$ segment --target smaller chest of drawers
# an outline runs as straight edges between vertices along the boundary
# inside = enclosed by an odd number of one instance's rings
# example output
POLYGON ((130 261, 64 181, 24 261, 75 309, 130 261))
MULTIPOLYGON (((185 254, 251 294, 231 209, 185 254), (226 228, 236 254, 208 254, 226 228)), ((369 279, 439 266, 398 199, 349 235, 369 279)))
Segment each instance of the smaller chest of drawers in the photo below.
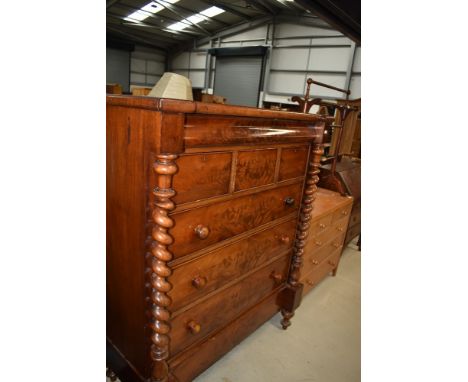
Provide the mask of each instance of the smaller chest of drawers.
POLYGON ((300 280, 304 285, 304 293, 308 292, 331 272, 335 274, 339 263, 350 219, 351 212, 353 204, 353 198, 349 196, 341 196, 339 193, 324 189, 319 188, 316 194, 316 199, 314 203, 313 218, 309 230, 308 240, 304 249, 304 262, 302 267, 300 280))

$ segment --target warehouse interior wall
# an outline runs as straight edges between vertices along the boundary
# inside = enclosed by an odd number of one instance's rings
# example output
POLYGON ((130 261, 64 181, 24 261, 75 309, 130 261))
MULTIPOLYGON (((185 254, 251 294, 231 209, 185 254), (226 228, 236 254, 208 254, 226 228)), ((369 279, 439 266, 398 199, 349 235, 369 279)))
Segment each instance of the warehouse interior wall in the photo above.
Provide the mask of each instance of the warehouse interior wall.
POLYGON ((117 83, 121 84, 124 92, 129 92, 135 86, 140 86, 153 87, 161 77, 165 70, 166 64, 166 56, 164 52, 136 45, 132 51, 117 49, 107 47, 106 54, 106 83, 117 83))
MULTIPOLYGON (((291 103, 291 97, 295 95, 304 95, 306 88, 306 79, 310 77, 317 81, 326 83, 337 87, 351 90, 350 99, 361 98, 360 83, 361 72, 360 63, 361 48, 348 38, 339 32, 331 28, 322 28, 281 22, 276 24, 269 23, 250 30, 223 38, 215 38, 207 44, 196 46, 192 49, 175 54, 168 57, 168 70, 185 76, 191 79, 193 87, 203 89, 208 93, 212 93, 216 66, 216 58, 206 54, 209 48, 237 47, 262 45, 268 47, 264 75, 263 87, 260 92, 259 107, 263 107, 263 101, 286 103, 291 103)), ((311 95, 325 99, 342 99, 344 94, 333 90, 312 85, 311 95)))

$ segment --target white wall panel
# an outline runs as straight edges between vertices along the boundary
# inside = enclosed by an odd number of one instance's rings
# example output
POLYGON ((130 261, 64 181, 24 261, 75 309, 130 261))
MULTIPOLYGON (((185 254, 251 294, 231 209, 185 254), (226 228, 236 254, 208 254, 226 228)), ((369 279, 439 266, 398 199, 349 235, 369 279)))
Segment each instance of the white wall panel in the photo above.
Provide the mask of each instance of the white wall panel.
POLYGON ((310 45, 311 40, 310 38, 296 39, 287 39, 283 40, 281 39, 277 39, 277 36, 275 36, 274 46, 281 45, 281 46, 300 45, 310 45))
POLYGON ((317 39, 312 38, 312 45, 319 45, 317 46, 324 45, 342 45, 346 44, 351 46, 351 40, 346 37, 331 37, 329 38, 315 38, 317 39))
POLYGON ((173 70, 172 72, 179 74, 183 76, 188 77, 189 72, 186 70, 173 70))
POLYGON ((297 94, 303 94, 304 84, 306 79, 305 74, 297 73, 289 73, 275 72, 271 72, 269 82, 269 88, 267 92, 275 92, 297 94))
POLYGON ((172 62, 172 66, 173 70, 178 69, 180 68, 185 69, 189 67, 189 53, 187 52, 182 52, 173 58, 172 62))
POLYGON ((350 48, 312 48, 311 53, 309 65, 308 69, 313 70, 323 70, 346 71, 347 69, 350 51, 350 48))
POLYGON ((191 71, 189 75, 189 77, 192 83, 192 87, 197 88, 202 88, 204 87, 204 83, 205 73, 201 71, 191 71))
POLYGON ((161 77, 162 76, 158 76, 148 75, 146 77, 146 81, 147 85, 152 87, 153 86, 158 82, 161 77))
POLYGON ((196 69, 201 68, 205 68, 206 60, 206 53, 204 52, 194 52, 190 53, 190 68, 194 68, 196 69))
POLYGON ((136 72, 145 73, 146 69, 146 60, 133 58, 131 60, 131 70, 132 72, 136 72))
POLYGON ((342 34, 337 31, 320 28, 313 27, 286 23, 282 23, 275 26, 275 37, 284 37, 307 36, 312 36, 333 35, 342 34))
MULTIPOLYGON (((344 74, 325 74, 309 73, 307 77, 311 77, 315 80, 319 82, 325 83, 342 89, 345 87, 346 75, 344 74)), ((312 84, 311 87, 311 96, 322 96, 338 98, 343 98, 344 93, 339 92, 334 90, 322 87, 312 84)), ((305 86, 304 91, 305 93, 305 86)))
POLYGON ((309 48, 290 48, 286 49, 273 49, 271 57, 271 69, 282 69, 303 70, 307 70, 307 61, 309 53, 309 48))
POLYGON ((251 39, 258 38, 264 38, 266 37, 267 29, 267 25, 262 25, 262 26, 231 36, 225 38, 220 41, 222 42, 226 42, 230 41, 251 39))
POLYGON ((354 60, 353 68, 353 72, 361 72, 361 47, 356 47, 355 55, 354 60))
POLYGON ((362 97, 361 96, 361 76, 359 75, 355 75, 351 78, 350 85, 350 91, 351 89, 350 99, 354 99, 362 97))
POLYGON ((164 63, 152 61, 148 61, 147 64, 147 73, 150 74, 162 74, 164 71, 165 67, 164 63))
POLYGON ((130 83, 133 84, 139 84, 143 85, 146 84, 146 75, 144 74, 130 73, 130 83))

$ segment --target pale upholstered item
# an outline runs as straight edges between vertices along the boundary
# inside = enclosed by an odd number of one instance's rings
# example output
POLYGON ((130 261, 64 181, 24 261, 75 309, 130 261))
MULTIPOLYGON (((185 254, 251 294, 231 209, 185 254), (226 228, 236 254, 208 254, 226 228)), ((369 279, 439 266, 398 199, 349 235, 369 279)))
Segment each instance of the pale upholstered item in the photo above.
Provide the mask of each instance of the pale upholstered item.
POLYGON ((169 98, 194 101, 193 100, 192 88, 190 79, 178 74, 174 73, 166 72, 156 84, 149 93, 148 96, 152 97, 165 98, 169 98))

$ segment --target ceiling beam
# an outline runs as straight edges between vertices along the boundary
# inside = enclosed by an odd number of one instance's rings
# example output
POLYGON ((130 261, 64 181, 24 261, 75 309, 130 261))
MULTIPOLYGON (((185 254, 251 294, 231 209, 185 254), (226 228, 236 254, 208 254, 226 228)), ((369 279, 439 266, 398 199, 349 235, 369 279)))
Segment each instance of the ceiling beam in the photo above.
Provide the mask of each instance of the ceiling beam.
POLYGON ((276 8, 272 8, 271 5, 268 5, 263 2, 264 1, 258 0, 249 0, 249 4, 250 3, 256 7, 258 9, 264 12, 264 13, 274 15, 278 13, 278 11, 276 8))
POLYGON ((344 2, 344 4, 354 5, 347 8, 341 7, 338 5, 342 3, 335 0, 294 0, 299 4, 306 9, 314 13, 338 30, 360 45, 361 36, 360 15, 360 2, 344 2))

